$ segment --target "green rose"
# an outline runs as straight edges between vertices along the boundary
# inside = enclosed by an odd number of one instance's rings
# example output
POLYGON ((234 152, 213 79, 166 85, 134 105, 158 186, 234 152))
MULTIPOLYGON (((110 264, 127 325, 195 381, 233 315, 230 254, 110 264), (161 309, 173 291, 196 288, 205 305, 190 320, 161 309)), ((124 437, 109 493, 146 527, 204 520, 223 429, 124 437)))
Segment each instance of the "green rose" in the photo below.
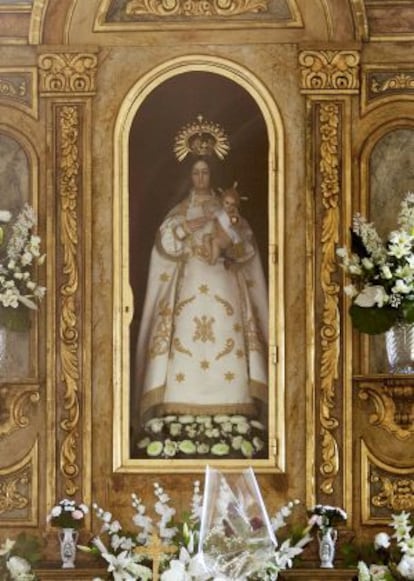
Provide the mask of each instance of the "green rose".
POLYGON ((230 450, 229 446, 227 444, 223 443, 217 443, 212 446, 211 451, 212 454, 218 456, 223 456, 228 454, 230 450))
POLYGON ((155 457, 160 455, 163 449, 163 445, 162 442, 158 441, 153 441, 147 446, 146 451, 148 456, 155 457))
POLYGON ((185 454, 194 454, 196 451, 196 447, 194 443, 190 440, 182 440, 178 445, 179 450, 185 454))
POLYGON ((241 451, 243 455, 247 458, 251 458, 253 456, 254 450, 252 443, 247 440, 243 440, 242 444, 241 445, 241 451))

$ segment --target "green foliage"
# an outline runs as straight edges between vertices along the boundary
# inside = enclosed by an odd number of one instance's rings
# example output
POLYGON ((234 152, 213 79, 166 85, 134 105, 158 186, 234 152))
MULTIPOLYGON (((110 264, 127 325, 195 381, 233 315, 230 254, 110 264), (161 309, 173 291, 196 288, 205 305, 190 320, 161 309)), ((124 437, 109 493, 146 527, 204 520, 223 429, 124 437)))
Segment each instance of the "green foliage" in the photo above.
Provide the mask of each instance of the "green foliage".
MULTIPOLYGON (((386 306, 381 308, 375 307, 368 308, 352 304, 349 310, 350 315, 352 319, 353 325, 357 330, 363 333, 374 335, 383 333, 390 329, 397 321, 399 313, 397 309, 386 306)), ((408 310, 413 317, 413 323, 414 321, 414 308, 412 307, 408 310)))

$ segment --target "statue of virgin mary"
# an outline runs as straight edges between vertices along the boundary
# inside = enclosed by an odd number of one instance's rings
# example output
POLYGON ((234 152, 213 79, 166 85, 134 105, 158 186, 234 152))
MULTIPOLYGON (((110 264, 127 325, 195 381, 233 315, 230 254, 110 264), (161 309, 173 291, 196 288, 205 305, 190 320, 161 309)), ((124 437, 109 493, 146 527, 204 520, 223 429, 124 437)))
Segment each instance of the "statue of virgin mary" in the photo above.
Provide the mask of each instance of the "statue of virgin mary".
POLYGON ((154 418, 188 415, 199 416, 223 414, 230 416, 243 415, 249 418, 259 418, 268 401, 268 307, 267 288, 255 237, 246 219, 241 216, 236 220, 221 221, 230 242, 218 254, 212 255, 215 238, 218 234, 218 217, 223 210, 220 195, 212 187, 212 156, 224 157, 229 148, 227 138, 219 126, 207 122, 200 116, 196 122, 183 128, 176 139, 175 151, 178 158, 188 155, 191 160, 191 187, 185 198, 169 212, 159 227, 152 252, 144 306, 137 345, 136 381, 140 393, 138 415, 141 426, 154 418))

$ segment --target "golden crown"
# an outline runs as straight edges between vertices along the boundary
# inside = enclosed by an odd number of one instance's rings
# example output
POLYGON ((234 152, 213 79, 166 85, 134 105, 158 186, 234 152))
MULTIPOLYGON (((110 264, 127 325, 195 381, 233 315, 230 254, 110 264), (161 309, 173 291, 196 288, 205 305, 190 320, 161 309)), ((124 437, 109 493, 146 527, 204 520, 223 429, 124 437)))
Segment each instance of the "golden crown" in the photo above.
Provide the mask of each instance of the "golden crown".
POLYGON ((223 129, 219 124, 205 120, 202 115, 198 115, 196 120, 188 124, 181 128, 174 141, 174 152, 179 162, 183 161, 188 154, 207 156, 215 154, 219 159, 223 160, 230 150, 230 146, 228 138, 223 129))

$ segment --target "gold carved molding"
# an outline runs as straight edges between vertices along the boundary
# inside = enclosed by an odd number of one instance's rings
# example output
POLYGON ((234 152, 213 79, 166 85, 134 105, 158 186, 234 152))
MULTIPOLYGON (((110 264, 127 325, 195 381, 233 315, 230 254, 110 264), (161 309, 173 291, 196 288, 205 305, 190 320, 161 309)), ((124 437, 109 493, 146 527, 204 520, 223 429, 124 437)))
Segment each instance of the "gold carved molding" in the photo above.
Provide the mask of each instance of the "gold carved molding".
POLYGON ((33 447, 25 457, 11 466, 0 468, 0 525, 3 526, 9 525, 13 526, 32 525, 36 525, 38 518, 38 510, 37 506, 38 492, 38 442, 36 441, 33 447))
POLYGON ((40 78, 40 91, 42 95, 55 95, 65 93, 85 95, 94 93, 96 89, 97 55, 90 53, 49 53, 40 55, 38 63, 40 78))
POLYGON ((7 436, 16 430, 24 428, 28 426, 30 422, 28 411, 29 408, 40 401, 39 386, 35 384, 14 385, 10 384, 2 384, 0 388, 0 441, 7 436))
POLYGON ((160 17, 181 16, 232 16, 249 13, 267 12, 269 8, 269 0, 168 0, 129 0, 126 6, 126 13, 128 16, 151 15, 160 17))
POLYGON ((320 330, 321 343, 320 396, 320 427, 322 458, 320 469, 323 480, 320 486, 321 491, 327 494, 333 494, 333 483, 339 471, 339 458, 338 445, 334 432, 339 426, 339 420, 333 416, 331 412, 335 404, 335 384, 338 373, 338 365, 340 346, 339 311, 338 307, 339 285, 332 280, 332 274, 337 270, 335 248, 338 241, 339 221, 338 197, 340 192, 339 159, 339 131, 340 113, 338 104, 331 102, 321 102, 320 107, 319 119, 320 145, 320 168, 322 205, 324 210, 321 235, 322 247, 322 253, 320 277, 323 294, 323 305, 322 326, 320 330))
POLYGON ((94 32, 109 30, 115 31, 138 30, 156 30, 160 24, 163 29, 174 30, 188 27, 188 20, 191 19, 192 29, 240 29, 260 27, 286 29, 303 27, 303 21, 296 0, 101 0, 94 24, 94 32))
POLYGON ((299 53, 299 64, 301 68, 301 93, 317 93, 321 94, 326 93, 358 93, 359 87, 359 63, 360 59, 358 51, 348 50, 335 51, 335 50, 310 50, 299 53))
POLYGON ((377 106, 391 101, 404 100, 414 100, 414 69, 405 63, 397 63, 390 67, 384 68, 384 66, 378 65, 369 65, 364 67, 362 78, 362 92, 361 99, 363 112, 377 106))
POLYGON ((369 423, 374 426, 378 426, 391 434, 399 440, 406 440, 414 435, 414 382, 407 383, 408 380, 384 377, 386 378, 377 378, 356 380, 359 388, 358 394, 360 399, 366 401, 370 401, 374 404, 375 412, 370 414, 369 419, 369 423))
POLYGON ((389 522, 390 513, 404 510, 414 510, 414 465, 401 467, 387 464, 376 457, 372 451, 368 449, 366 444, 362 439, 361 444, 361 486, 362 518, 363 524, 377 524, 389 522))
POLYGON ((379 80, 375 77, 372 77, 370 84, 370 88, 373 93, 382 93, 390 91, 395 91, 408 89, 409 90, 414 91, 414 72, 409 74, 402 72, 401 73, 391 74, 387 78, 379 80))
POLYGON ((60 199, 60 240, 62 245, 64 282, 60 287, 60 319, 59 323, 61 376, 65 387, 63 411, 60 423, 64 436, 60 451, 60 469, 65 478, 65 493, 73 496, 79 488, 76 479, 79 474, 77 455, 79 436, 80 402, 79 398, 80 388, 80 368, 79 337, 80 329, 79 312, 76 306, 76 298, 79 287, 78 258, 78 223, 77 210, 78 182, 80 178, 80 166, 79 145, 80 135, 78 106, 67 105, 57 108, 57 123, 59 127, 59 147, 58 187, 60 199))

